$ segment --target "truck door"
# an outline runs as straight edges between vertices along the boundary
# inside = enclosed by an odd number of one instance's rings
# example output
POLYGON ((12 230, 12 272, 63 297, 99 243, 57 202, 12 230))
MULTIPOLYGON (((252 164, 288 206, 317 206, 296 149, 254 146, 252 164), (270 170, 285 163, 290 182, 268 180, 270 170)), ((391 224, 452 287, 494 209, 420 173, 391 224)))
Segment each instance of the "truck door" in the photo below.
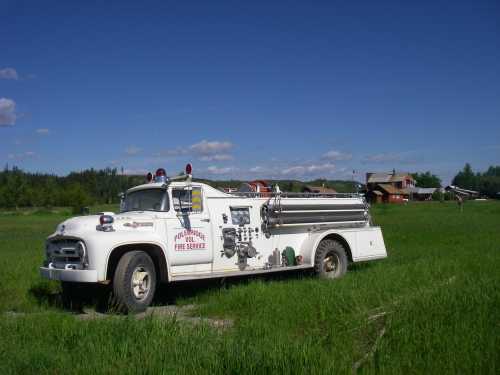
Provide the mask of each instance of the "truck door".
POLYGON ((189 187, 173 187, 171 192, 172 202, 172 207, 175 215, 167 221, 169 261, 172 273, 191 273, 211 271, 211 266, 213 259, 213 252, 210 217, 208 209, 204 204, 202 190, 201 186, 194 185, 189 187))

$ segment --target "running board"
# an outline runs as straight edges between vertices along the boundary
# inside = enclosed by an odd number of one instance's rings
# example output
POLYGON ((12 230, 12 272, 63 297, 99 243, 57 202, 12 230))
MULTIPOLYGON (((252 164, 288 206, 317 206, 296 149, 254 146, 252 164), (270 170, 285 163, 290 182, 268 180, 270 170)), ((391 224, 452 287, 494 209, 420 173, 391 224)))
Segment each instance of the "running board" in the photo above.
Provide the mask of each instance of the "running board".
POLYGON ((258 269, 242 271, 238 271, 216 272, 203 274, 193 275, 194 274, 186 275, 172 275, 170 280, 171 282, 180 281, 194 280, 216 278, 220 278, 240 276, 245 276, 259 274, 273 273, 278 272, 309 269, 313 267, 310 265, 300 265, 296 266, 282 267, 277 267, 269 269, 258 269))

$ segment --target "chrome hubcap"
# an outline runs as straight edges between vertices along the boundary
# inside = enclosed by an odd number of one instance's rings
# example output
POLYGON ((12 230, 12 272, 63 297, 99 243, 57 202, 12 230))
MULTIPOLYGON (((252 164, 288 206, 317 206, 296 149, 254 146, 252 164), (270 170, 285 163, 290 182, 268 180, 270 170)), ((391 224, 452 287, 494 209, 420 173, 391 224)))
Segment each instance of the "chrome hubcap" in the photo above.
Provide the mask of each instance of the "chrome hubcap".
POLYGON ((132 290, 135 298, 139 300, 143 300, 148 296, 150 289, 151 276, 147 270, 144 267, 140 266, 133 271, 131 282, 132 290))
POLYGON ((323 263, 324 268, 325 272, 333 276, 335 275, 338 269, 339 261, 339 257, 335 254, 330 254, 324 258, 323 263))

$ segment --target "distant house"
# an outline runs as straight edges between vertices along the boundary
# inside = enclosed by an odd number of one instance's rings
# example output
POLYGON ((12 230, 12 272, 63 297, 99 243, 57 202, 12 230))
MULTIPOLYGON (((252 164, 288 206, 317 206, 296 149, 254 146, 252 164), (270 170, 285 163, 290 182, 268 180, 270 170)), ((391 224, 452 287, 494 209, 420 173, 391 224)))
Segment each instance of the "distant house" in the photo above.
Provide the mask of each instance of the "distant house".
POLYGON ((306 193, 325 194, 333 194, 337 193, 337 191, 331 188, 326 187, 322 186, 314 186, 306 185, 302 190, 302 192, 306 193))
POLYGON ((432 200, 432 196, 435 192, 439 190, 440 189, 434 188, 425 188, 416 187, 408 189, 412 200, 418 200, 423 201, 428 200, 432 200))
POLYGON ((367 173, 366 185, 368 190, 373 190, 374 187, 379 184, 389 184, 399 189, 403 189, 408 188, 415 187, 415 181, 410 173, 397 173, 394 171, 391 173, 367 173))
POLYGON ((366 173, 366 183, 367 191, 366 195, 368 200, 373 203, 402 203, 408 200, 412 189, 415 188, 415 181, 410 173, 397 173, 393 169, 393 173, 366 173))
POLYGON ((451 192, 455 194, 455 196, 461 196, 462 198, 471 199, 475 199, 479 197, 480 193, 477 191, 470 190, 462 188, 457 186, 451 185, 448 186, 444 188, 446 192, 451 192))

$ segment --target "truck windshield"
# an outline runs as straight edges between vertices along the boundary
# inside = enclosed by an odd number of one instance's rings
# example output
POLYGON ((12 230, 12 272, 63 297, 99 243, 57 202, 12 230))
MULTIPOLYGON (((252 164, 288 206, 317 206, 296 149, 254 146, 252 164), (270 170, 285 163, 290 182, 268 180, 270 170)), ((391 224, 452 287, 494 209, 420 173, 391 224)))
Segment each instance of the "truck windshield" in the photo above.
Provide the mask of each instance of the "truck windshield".
POLYGON ((169 207, 167 195, 167 190, 160 188, 155 188, 153 189, 148 189, 140 190, 129 193, 127 193, 123 202, 121 212, 132 211, 168 211, 169 207))

